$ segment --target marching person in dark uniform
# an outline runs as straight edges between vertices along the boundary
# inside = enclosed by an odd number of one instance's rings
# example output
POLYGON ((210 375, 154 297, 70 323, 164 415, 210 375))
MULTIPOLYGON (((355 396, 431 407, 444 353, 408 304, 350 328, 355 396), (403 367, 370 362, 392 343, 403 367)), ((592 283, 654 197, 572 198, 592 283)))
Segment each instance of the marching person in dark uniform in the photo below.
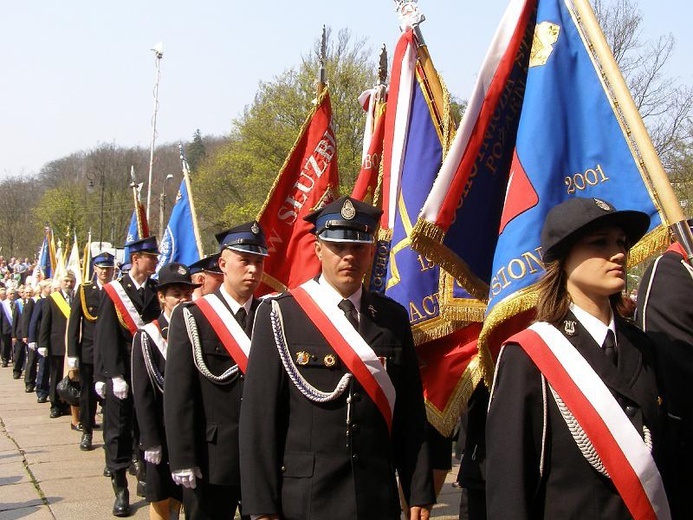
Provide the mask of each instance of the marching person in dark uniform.
POLYGON ((166 373, 165 368, 168 349, 167 342, 170 316, 173 310, 179 303, 191 300, 192 290, 198 286, 192 283, 190 271, 185 265, 178 263, 170 263, 161 267, 158 273, 157 294, 162 311, 157 319, 141 328, 135 335, 133 343, 132 369, 133 394, 140 435, 140 445, 147 463, 146 478, 146 499, 150 504, 149 520, 169 520, 172 514, 178 516, 182 494, 181 487, 173 482, 168 461, 168 454, 164 426, 163 392, 166 373))
POLYGON ((114 267, 114 256, 106 251, 94 257, 93 261, 95 280, 86 282, 80 285, 72 302, 70 316, 67 327, 68 366, 78 369, 81 383, 80 404, 80 424, 83 433, 80 442, 80 450, 89 452, 92 448, 93 427, 95 423, 97 396, 94 387, 94 355, 95 335, 98 312, 103 287, 112 280, 114 267))
MULTIPOLYGON (((49 278, 40 282, 39 286, 40 290, 39 297, 32 312, 28 330, 28 345, 30 350, 36 353, 36 363, 37 367, 36 376, 36 385, 37 403, 43 403, 47 402, 49 393, 49 367, 45 355, 39 352, 38 345, 38 340, 41 324, 47 304, 48 298, 53 291, 54 280, 49 278)), ((59 286, 54 289, 59 291, 59 286)))
MULTIPOLYGON (((678 242, 674 242, 663 255, 659 256, 648 266, 639 285, 636 318, 639 325, 655 342, 657 359, 660 367, 661 382, 667 398, 668 421, 674 465, 671 483, 674 487, 669 494, 673 518, 688 518, 693 510, 693 501, 690 492, 693 487, 693 269, 684 248, 678 242)), ((688 220, 689 226, 693 226, 693 220, 688 220)))
POLYGON ((588 518, 628 519, 633 518, 671 518, 660 471, 663 442, 663 409, 656 381, 651 341, 643 332, 620 316, 620 301, 625 284, 628 251, 647 231, 650 217, 638 211, 618 211, 604 200, 574 197, 549 210, 540 236, 546 273, 538 285, 537 322, 507 341, 497 361, 486 426, 486 489, 489 520, 588 518))
POLYGON ((156 283, 149 278, 155 271, 158 253, 156 237, 151 236, 126 244, 130 251, 132 265, 128 273, 121 278, 106 285, 100 303, 96 328, 97 346, 103 367, 103 375, 106 379, 106 398, 104 428, 104 437, 107 467, 110 471, 115 497, 113 516, 128 516, 130 511, 128 486, 126 472, 133 460, 133 402, 131 394, 131 352, 133 335, 140 327, 156 318, 160 310, 154 287, 156 283))
POLYGON ((17 296, 14 307, 12 325, 13 355, 13 379, 20 379, 25 368, 26 356, 26 350, 27 350, 25 338, 27 337, 27 333, 24 328, 23 316, 27 300, 24 286, 20 286, 17 291, 17 296))
POLYGON ((8 367, 12 359, 12 319, 14 304, 14 290, 7 290, 4 285, 0 289, 0 353, 1 363, 3 368, 8 367))
POLYGON ((46 364, 49 370, 49 399, 51 404, 50 417, 57 418, 64 414, 69 406, 59 398, 56 388, 58 383, 63 377, 66 350, 65 339, 67 322, 70 312, 70 306, 73 296, 73 291, 75 280, 75 274, 68 270, 60 281, 60 291, 53 292, 46 300, 38 336, 38 353, 46 358, 46 364))
POLYGON ((36 346, 29 347, 29 332, 31 320, 36 303, 40 295, 41 288, 39 285, 36 290, 36 295, 31 294, 25 289, 26 302, 23 308, 20 329, 22 335, 21 339, 27 347, 26 351, 25 372, 24 376, 25 388, 25 393, 30 393, 34 392, 36 386, 37 370, 37 360, 36 346))
POLYGON ((223 285, 216 291, 187 304, 178 306, 172 314, 164 393, 164 412, 171 470, 174 481, 184 486, 183 503, 187 519, 198 520, 206 519, 223 520, 233 518, 241 500, 238 431, 243 383, 255 310, 260 303, 252 295, 260 284, 267 248, 264 235, 257 222, 250 222, 216 235, 221 248, 219 266, 224 274, 223 285))
POLYGON ((254 518, 332 520, 399 520, 400 506, 395 471, 399 477, 412 519, 428 518, 435 496, 426 438, 426 416, 419 370, 407 311, 391 299, 363 290, 362 279, 371 265, 374 252, 374 234, 381 211, 349 197, 343 197, 304 217, 314 225, 316 254, 323 269, 319 278, 263 303, 257 312, 241 413, 241 470, 244 512, 254 518))
POLYGON ((193 291, 193 300, 205 295, 215 292, 223 283, 223 273, 220 269, 218 263, 220 252, 207 256, 190 265, 190 269, 193 281, 200 286, 193 291))

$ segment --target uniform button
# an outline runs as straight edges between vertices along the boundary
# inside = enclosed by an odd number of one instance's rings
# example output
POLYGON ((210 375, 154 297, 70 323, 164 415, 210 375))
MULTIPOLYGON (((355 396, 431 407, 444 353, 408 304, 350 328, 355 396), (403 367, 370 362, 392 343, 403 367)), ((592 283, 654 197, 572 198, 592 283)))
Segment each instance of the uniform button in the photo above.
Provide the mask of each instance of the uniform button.
POLYGON ((359 458, 358 454, 354 454, 353 453, 352 458, 354 462, 358 462, 359 458))
POLYGON ((353 423, 351 427, 351 429, 355 432, 357 432, 359 430, 360 426, 359 424, 355 423, 353 423))
POLYGON ((285 466, 281 466, 281 472, 285 472, 286 471, 286 467, 285 466))
POLYGON ((244 374, 240 374, 239 378, 242 380, 244 379, 244 374))
POLYGON ((356 401, 360 401, 361 399, 361 394, 357 392, 355 392, 352 397, 356 401))
POLYGON ((627 405, 624 410, 627 416, 632 418, 636 415, 637 411, 637 407, 632 405, 627 405))

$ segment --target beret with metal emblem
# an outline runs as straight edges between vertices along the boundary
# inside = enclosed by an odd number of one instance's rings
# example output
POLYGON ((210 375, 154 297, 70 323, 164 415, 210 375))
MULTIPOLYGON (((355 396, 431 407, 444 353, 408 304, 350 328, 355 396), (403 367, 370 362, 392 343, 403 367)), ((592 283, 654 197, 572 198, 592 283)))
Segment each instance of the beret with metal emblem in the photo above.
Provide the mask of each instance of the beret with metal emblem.
POLYGON ((182 263, 172 262, 161 267, 158 273, 158 278, 155 288, 158 292, 170 285, 183 285, 195 288, 201 285, 192 282, 190 269, 182 263))
POLYGON ((228 249, 243 253, 248 253, 263 256, 268 256, 268 250, 264 234, 257 221, 251 221, 214 235, 220 245, 220 251, 228 249))
POLYGON ((312 232, 323 241, 337 242, 373 243, 375 233, 382 210, 371 205, 347 196, 343 196, 304 217, 305 220, 313 224, 314 228, 312 232))
POLYGON ((125 244, 125 245, 129 250, 130 254, 141 253, 155 255, 159 255, 158 244, 156 236, 150 236, 133 241, 125 244))
POLYGON ((191 274, 196 274, 202 272, 209 272, 213 273, 222 274, 222 272, 218 264, 220 253, 216 253, 205 257, 189 265, 190 270, 191 274))
POLYGON ((114 255, 108 252, 102 252, 93 258, 93 265, 97 267, 114 267, 114 255))
POLYGON ((623 230, 627 237, 629 248, 644 236, 650 224, 650 218, 646 213, 632 210, 625 210, 619 211, 610 203, 601 199, 595 198, 574 197, 554 206, 547 214, 541 233, 541 241, 544 262, 549 262, 560 258, 567 253, 570 247, 585 233, 595 229, 607 226, 618 226, 623 230))

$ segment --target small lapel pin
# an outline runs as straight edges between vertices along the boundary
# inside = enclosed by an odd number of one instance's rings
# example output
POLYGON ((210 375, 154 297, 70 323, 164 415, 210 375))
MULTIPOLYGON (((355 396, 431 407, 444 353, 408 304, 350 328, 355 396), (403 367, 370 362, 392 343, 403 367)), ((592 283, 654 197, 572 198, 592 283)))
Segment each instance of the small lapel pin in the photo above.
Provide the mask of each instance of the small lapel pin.
POLYGON ((373 305, 369 305, 368 308, 369 313, 372 318, 375 318, 377 312, 373 305))
POLYGON ((564 329, 565 333, 569 336, 574 336, 576 332, 575 328, 576 326, 576 322, 572 320, 565 320, 564 323, 564 329))

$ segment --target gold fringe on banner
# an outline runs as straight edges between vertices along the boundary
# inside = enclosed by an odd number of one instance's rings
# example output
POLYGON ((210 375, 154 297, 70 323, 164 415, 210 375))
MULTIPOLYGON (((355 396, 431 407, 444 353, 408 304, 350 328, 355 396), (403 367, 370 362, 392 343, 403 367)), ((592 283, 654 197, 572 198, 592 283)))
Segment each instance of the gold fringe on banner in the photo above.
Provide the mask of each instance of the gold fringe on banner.
POLYGON ((467 403, 477 385, 484 375, 478 356, 476 356, 470 363, 454 389, 453 393, 444 410, 437 409, 433 404, 428 401, 425 402, 427 416, 429 421, 443 436, 447 437, 451 435, 456 425, 461 412, 466 409, 467 403))

